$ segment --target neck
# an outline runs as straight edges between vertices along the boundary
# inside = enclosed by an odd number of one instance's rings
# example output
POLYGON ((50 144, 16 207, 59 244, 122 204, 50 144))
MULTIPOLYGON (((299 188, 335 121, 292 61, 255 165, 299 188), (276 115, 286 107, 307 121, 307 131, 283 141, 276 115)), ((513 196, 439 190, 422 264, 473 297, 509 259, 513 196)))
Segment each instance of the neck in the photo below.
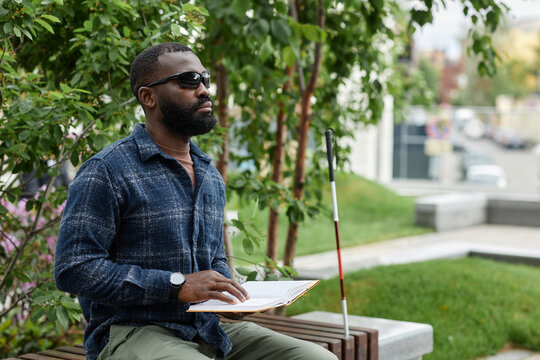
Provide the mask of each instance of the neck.
POLYGON ((171 134, 163 125, 159 124, 151 123, 147 121, 145 125, 145 129, 153 140, 155 142, 162 146, 180 151, 189 151, 190 137, 187 137, 179 135, 171 134))

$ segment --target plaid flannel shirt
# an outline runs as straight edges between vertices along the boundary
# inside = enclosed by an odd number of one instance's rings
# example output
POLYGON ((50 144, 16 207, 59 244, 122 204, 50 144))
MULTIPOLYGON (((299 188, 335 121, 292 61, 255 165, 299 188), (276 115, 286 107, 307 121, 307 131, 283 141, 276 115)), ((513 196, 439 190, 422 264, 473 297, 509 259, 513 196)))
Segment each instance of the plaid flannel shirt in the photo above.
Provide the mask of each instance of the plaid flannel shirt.
POLYGON ((186 274, 206 270, 214 270, 231 278, 223 247, 222 227, 225 202, 224 182, 208 156, 194 145, 190 144, 196 179, 196 190, 187 172, 176 160, 159 149, 140 123, 129 136, 111 145, 84 163, 69 188, 69 193, 61 223, 55 257, 55 278, 58 289, 78 295, 87 324, 84 340, 84 345, 89 360, 94 360, 107 343, 111 324, 119 324, 139 326, 156 325, 174 330, 181 339, 192 340, 195 336, 216 347, 221 358, 231 350, 231 342, 221 329, 217 315, 206 313, 185 313, 190 304, 168 299, 171 272, 179 271, 186 274))

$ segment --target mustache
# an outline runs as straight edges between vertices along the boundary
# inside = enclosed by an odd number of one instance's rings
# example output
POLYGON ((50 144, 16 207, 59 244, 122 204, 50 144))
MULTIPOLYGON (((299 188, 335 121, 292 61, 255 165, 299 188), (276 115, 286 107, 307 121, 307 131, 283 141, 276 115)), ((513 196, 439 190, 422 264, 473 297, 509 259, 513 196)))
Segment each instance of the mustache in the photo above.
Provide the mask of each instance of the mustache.
POLYGON ((213 100, 209 97, 202 97, 194 104, 193 109, 198 109, 202 104, 206 102, 210 102, 212 104, 212 108, 214 108, 214 104, 213 100))

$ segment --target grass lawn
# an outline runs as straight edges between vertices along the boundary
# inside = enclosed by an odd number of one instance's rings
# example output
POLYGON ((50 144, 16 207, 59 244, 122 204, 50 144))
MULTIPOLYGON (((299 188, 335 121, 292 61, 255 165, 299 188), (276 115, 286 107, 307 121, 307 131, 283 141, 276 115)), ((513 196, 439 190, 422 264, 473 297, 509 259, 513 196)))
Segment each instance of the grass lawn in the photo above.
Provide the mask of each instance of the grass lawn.
MULTIPOLYGON (((339 227, 342 248, 385 240, 431 232, 431 229, 420 227, 414 225, 414 199, 398 195, 378 184, 355 175, 342 173, 337 175, 336 182, 340 223, 339 227)), ((333 218, 331 211, 331 198, 329 185, 324 194, 326 208, 317 218, 308 220, 300 228, 296 255, 300 256, 335 249, 335 240, 333 218)), ((239 204, 238 199, 230 199, 227 209, 239 209, 239 216, 241 220, 248 219, 253 214, 254 203, 247 203, 239 204)), ((284 249, 288 221, 283 208, 280 215, 279 242, 281 259, 284 249)), ((267 232, 268 210, 257 212, 254 222, 266 235, 267 232)), ((241 238, 236 236, 233 240, 233 245, 236 256, 243 258, 247 257, 243 251, 241 238)), ((254 256, 248 257, 254 261, 263 261, 267 243, 263 243, 254 256)))
MULTIPOLYGON (((434 331, 434 352, 424 357, 428 360, 465 360, 496 353, 506 344, 540 351, 540 268, 531 266, 510 264, 474 258, 465 258, 456 260, 442 260, 375 268, 347 274, 345 278, 349 314, 432 324, 434 331)), ((288 316, 315 310, 341 313, 339 282, 337 278, 322 282, 286 309, 288 316)))

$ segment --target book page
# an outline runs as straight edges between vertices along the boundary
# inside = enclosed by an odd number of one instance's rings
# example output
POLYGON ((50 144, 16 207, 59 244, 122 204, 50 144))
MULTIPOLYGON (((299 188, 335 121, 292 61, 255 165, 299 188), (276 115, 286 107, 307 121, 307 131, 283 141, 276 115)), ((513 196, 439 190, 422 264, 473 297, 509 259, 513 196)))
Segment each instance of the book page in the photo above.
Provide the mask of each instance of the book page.
POLYGON ((250 281, 243 284, 242 285, 250 295, 251 297, 268 298, 278 298, 285 302, 296 297, 296 296, 312 286, 319 281, 309 280, 307 281, 250 281))
MULTIPOLYGON (((318 280, 310 280, 308 281, 253 281, 242 284, 250 296, 250 298, 244 302, 231 305, 222 301, 213 299, 197 304, 191 305, 187 312, 251 312, 264 311, 274 307, 290 304, 294 300, 319 282, 318 280)), ((231 293, 223 292, 228 296, 232 297, 231 293)))
POLYGON ((254 312, 263 310, 268 309, 274 306, 279 305, 279 301, 275 298, 251 298, 243 302, 239 302, 236 304, 229 304, 219 300, 212 299, 202 303, 191 306, 188 312, 254 312))

